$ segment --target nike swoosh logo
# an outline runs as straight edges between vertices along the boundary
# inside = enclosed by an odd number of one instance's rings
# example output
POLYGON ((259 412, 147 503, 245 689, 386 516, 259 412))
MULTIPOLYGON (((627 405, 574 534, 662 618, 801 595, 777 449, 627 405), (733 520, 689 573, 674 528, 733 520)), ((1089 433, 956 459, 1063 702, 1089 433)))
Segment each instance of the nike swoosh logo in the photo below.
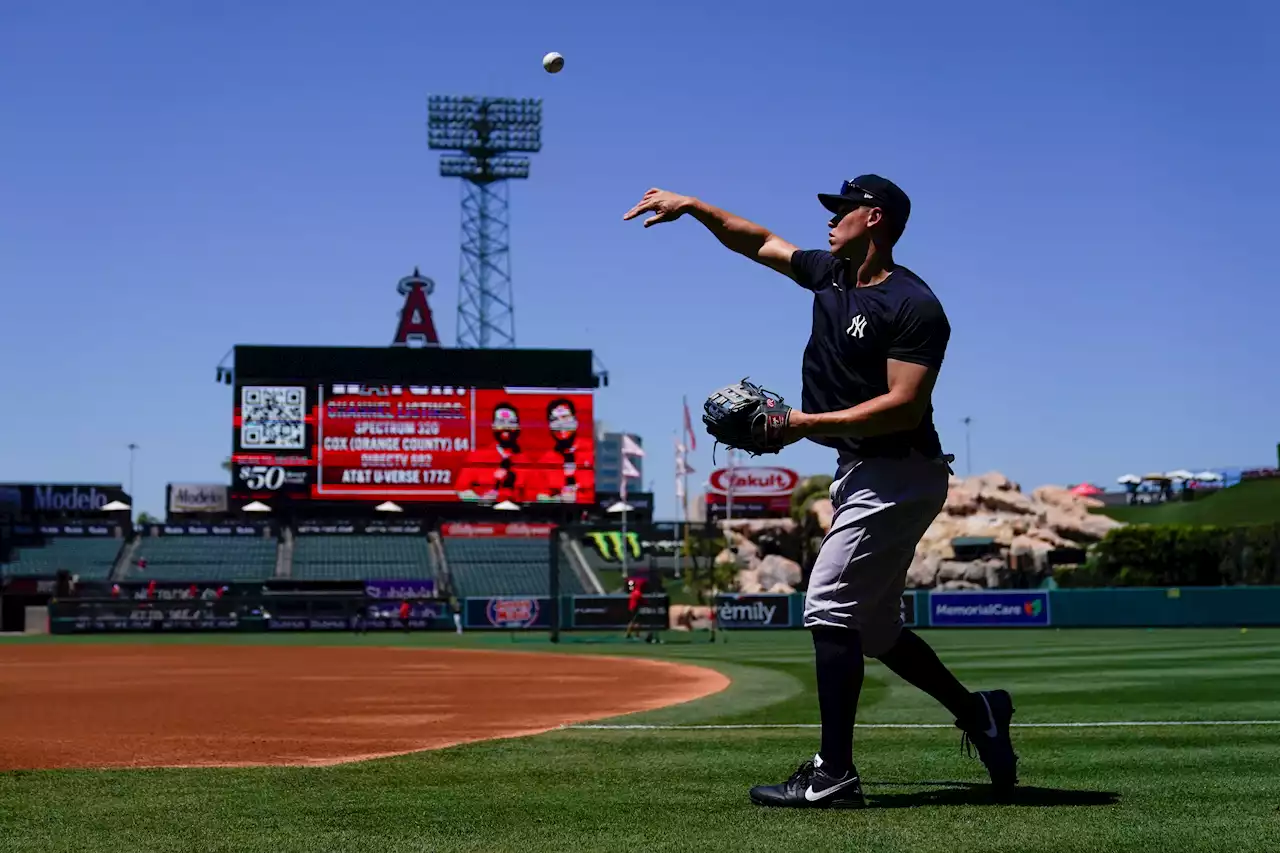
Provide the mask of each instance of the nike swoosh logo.
POLYGON ((984 694, 980 694, 987 711, 989 719, 991 722, 985 733, 987 737, 995 739, 994 738, 998 736, 998 732, 994 718, 994 715, 991 710, 989 702, 984 694))
POLYGON ((804 795, 807 801, 814 802, 830 795, 858 781, 858 776, 851 776, 851 778, 834 785, 820 792, 815 792, 811 784, 806 790, 804 795))

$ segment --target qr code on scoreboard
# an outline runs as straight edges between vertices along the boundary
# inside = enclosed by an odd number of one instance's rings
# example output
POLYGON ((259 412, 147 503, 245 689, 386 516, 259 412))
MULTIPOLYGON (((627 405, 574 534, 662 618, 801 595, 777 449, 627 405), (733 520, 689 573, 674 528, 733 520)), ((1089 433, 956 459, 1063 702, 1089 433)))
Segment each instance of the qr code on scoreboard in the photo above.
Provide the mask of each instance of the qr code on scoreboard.
POLYGON ((296 386, 243 386, 242 390, 240 444, 242 449, 305 449, 305 388, 296 386))

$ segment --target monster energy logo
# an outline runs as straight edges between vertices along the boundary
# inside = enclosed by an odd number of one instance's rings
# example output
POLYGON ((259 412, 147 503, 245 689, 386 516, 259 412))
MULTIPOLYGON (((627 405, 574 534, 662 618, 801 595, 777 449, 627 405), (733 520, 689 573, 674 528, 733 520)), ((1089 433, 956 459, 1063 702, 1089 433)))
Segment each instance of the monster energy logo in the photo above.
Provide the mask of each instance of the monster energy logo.
MULTIPOLYGON (((590 532, 585 536, 603 559, 609 562, 620 562, 623 557, 623 534, 619 531, 590 532)), ((633 532, 626 532, 626 543, 630 556, 637 559, 641 557, 641 545, 639 535, 633 532)))

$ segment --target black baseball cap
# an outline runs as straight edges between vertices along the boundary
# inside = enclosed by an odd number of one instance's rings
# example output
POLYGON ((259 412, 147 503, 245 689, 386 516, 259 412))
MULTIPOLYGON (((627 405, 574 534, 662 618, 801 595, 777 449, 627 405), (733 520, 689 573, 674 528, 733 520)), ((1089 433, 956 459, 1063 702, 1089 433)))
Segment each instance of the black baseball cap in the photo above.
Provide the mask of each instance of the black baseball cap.
POLYGON ((905 226, 910 213, 911 203, 909 198, 903 190, 891 181, 878 175, 868 174, 843 182, 839 194, 818 193, 818 199, 829 212, 837 213, 844 207, 851 205, 879 207, 901 227, 905 226))

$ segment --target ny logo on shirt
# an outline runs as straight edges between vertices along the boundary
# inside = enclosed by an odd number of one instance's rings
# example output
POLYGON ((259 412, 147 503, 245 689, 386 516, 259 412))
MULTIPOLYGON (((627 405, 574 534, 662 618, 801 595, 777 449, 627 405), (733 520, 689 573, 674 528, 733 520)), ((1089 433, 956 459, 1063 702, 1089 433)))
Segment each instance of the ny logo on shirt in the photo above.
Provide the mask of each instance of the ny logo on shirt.
POLYGON ((852 318, 851 322, 846 332, 851 336, 857 338, 863 338, 867 320, 860 314, 852 318))

